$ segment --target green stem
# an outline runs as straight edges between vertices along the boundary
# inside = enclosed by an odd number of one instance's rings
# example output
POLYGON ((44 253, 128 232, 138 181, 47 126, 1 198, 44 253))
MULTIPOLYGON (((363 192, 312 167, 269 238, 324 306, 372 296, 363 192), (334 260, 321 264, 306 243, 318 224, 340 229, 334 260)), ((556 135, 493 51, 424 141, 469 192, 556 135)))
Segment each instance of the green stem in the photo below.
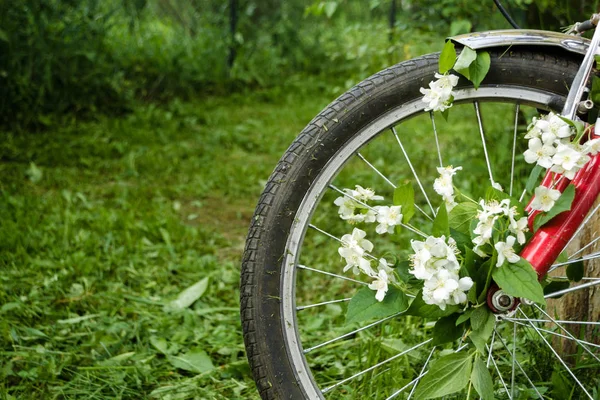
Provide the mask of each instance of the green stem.
POLYGON ((458 190, 456 187, 453 188, 457 191, 458 195, 463 197, 472 202, 472 203, 479 204, 474 200, 458 190))
POLYGON ((490 263, 488 274, 486 279, 486 283, 483 290, 480 294, 478 301, 480 303, 484 302, 486 298, 488 289, 489 289, 491 282, 493 270, 494 270, 496 261, 497 261, 497 252, 494 250, 490 263))

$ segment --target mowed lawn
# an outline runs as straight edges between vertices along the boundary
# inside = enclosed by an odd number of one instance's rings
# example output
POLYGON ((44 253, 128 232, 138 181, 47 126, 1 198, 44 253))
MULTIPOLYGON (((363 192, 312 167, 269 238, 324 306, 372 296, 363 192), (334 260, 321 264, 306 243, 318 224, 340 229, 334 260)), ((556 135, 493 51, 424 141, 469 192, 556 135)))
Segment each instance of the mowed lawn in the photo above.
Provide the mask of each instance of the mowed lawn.
POLYGON ((257 397, 244 351, 238 308, 240 263, 247 226, 264 183, 284 150, 309 120, 335 96, 314 83, 308 87, 207 98, 189 102, 176 101, 164 106, 141 106, 122 118, 99 117, 93 122, 66 121, 61 128, 34 133, 0 133, 0 399, 143 399, 245 399, 257 397))

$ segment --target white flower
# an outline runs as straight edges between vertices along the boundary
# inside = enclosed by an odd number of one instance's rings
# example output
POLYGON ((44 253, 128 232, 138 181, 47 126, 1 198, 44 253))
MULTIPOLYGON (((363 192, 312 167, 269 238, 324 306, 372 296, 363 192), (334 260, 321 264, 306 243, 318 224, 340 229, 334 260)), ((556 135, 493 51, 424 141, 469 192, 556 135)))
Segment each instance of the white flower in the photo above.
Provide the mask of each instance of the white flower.
POLYGON ((458 84, 459 77, 452 74, 444 74, 435 73, 434 77, 439 80, 430 82, 429 86, 433 89, 437 89, 441 92, 447 95, 451 95, 453 88, 458 84))
POLYGON ((469 277, 463 277, 458 280, 458 288, 454 290, 454 291, 450 293, 450 297, 447 304, 456 305, 463 304, 467 302, 467 297, 466 292, 472 287, 473 283, 472 279, 469 277))
POLYGON ((517 221, 518 220, 512 220, 509 226, 509 230, 514 234, 517 235, 517 240, 519 244, 524 244, 526 241, 525 234, 528 230, 528 221, 527 217, 523 217, 517 221))
POLYGON ((515 236, 508 236, 505 242, 499 241, 494 246, 498 253, 498 259, 495 267, 499 267, 503 265, 506 259, 509 263, 515 263, 519 261, 520 257, 515 253, 513 248, 515 241, 515 236))
POLYGON ((388 286, 389 280, 388 276, 385 270, 381 269, 377 275, 377 279, 368 285, 369 289, 376 290, 377 292, 375 296, 380 303, 384 298, 388 290, 388 286))
POLYGON ((452 177, 447 175, 441 175, 440 177, 435 179, 433 186, 435 192, 444 197, 452 197, 454 193, 453 183, 452 181, 452 177))
POLYGON ((348 219, 354 217, 354 212, 358 204, 350 198, 345 196, 341 196, 335 199, 334 204, 339 207, 338 213, 342 219, 348 219))
POLYGON ((497 182, 492 182, 491 184, 493 188, 494 188, 502 192, 503 192, 503 189, 501 185, 497 182))
POLYGON ((377 217, 378 226, 376 227, 376 231, 378 234, 389 233, 394 233, 394 226, 401 224, 403 216, 401 213, 401 206, 379 206, 375 208, 377 212, 377 217))
POLYGON ((528 163, 536 163, 541 166, 545 168, 549 168, 553 165, 552 156, 555 154, 556 150, 553 145, 543 144, 539 138, 533 138, 529 140, 529 148, 524 153, 525 161, 528 163))
POLYGON ((357 252, 351 249, 347 248, 339 248, 338 251, 340 255, 344 258, 346 262, 346 266, 343 268, 343 272, 347 272, 350 268, 355 275, 359 275, 361 271, 366 274, 370 276, 376 275, 376 273, 371 266, 370 261, 365 258, 357 252))
POLYGON ((570 144, 558 144, 556 152, 552 158, 552 163, 559 168, 554 169, 562 170, 565 177, 569 179, 573 179, 577 171, 582 168, 589 159, 589 157, 577 147, 570 144))
POLYGON ((458 77, 452 74, 442 75, 436 73, 435 76, 439 80, 435 81, 431 81, 429 84, 430 89, 420 88, 420 92, 424 95, 422 101, 428 104, 424 111, 444 111, 452 106, 451 101, 453 97, 452 89, 458 82, 458 77))
POLYGON ((439 306, 444 311, 452 293, 459 288, 458 275, 445 269, 442 269, 430 279, 424 282, 423 292, 422 293, 423 299, 426 304, 434 304, 439 306))
POLYGON ((390 267, 390 265, 385 258, 380 258, 379 261, 378 267, 378 271, 385 271, 388 277, 389 281, 394 282, 396 282, 396 278, 394 274, 394 269, 390 267))
POLYGON ((343 248, 347 248, 355 251, 362 256, 366 252, 371 252, 373 248, 373 244, 369 241, 365 239, 366 232, 358 228, 354 228, 352 234, 346 234, 342 236, 341 240, 343 248))
POLYGON ((445 235, 438 238, 431 236, 424 242, 412 240, 411 245, 415 253, 409 257, 414 268, 408 271, 416 277, 414 278, 425 280, 431 279, 436 273, 443 269, 451 271, 457 271, 461 268, 456 257, 457 249, 454 241, 448 240, 449 244, 446 244, 445 235))
POLYGON ((492 237, 493 229, 495 223, 499 216, 491 216, 484 220, 483 222, 480 220, 473 232, 477 235, 481 236, 484 240, 488 239, 492 237))
MULTIPOLYGON (((569 138, 572 134, 572 127, 568 123, 563 120, 557 115, 553 113, 547 114, 548 126, 545 132, 554 136, 558 138, 569 138)), ((551 140, 550 138, 547 140, 551 140)), ((543 141, 546 142, 546 140, 543 141)))
POLYGON ((586 153, 587 154, 596 155, 599 151, 600 153, 600 138, 596 138, 588 141, 583 144, 585 154, 586 153))
POLYGON ((535 197, 531 203, 531 209, 538 210, 546 212, 550 210, 554 205, 555 201, 560 197, 561 193, 560 191, 542 186, 536 188, 534 193, 535 197))
POLYGON ((363 202, 371 201, 383 200, 383 197, 375 194, 375 193, 372 189, 368 188, 363 188, 363 187, 359 185, 355 185, 355 190, 351 191, 352 196, 359 200, 363 202))
POLYGON ((446 205, 447 210, 450 211, 458 204, 454 200, 454 189, 453 185, 452 178, 456 173, 457 171, 462 170, 461 166, 454 168, 451 166, 447 166, 445 167, 438 167, 437 170, 440 175, 439 178, 435 179, 433 186, 435 192, 441 195, 446 205))

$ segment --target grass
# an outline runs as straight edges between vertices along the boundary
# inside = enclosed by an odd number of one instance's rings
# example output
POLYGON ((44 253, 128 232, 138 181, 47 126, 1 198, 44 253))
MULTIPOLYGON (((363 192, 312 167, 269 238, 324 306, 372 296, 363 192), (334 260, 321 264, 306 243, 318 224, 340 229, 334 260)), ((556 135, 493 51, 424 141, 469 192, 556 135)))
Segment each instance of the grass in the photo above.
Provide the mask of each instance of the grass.
POLYGON ((238 307, 239 264, 247 227, 262 186, 281 154, 297 133, 332 97, 314 84, 308 89, 291 92, 274 91, 203 99, 189 103, 173 102, 164 107, 138 107, 133 114, 119 119, 100 118, 92 123, 73 123, 46 133, 14 135, 5 131, 0 146, 0 286, 0 399, 105 399, 109 398, 214 399, 257 398, 244 352, 238 307), (172 303, 185 289, 205 279, 206 291, 199 284, 191 292, 192 305, 177 308, 172 303))

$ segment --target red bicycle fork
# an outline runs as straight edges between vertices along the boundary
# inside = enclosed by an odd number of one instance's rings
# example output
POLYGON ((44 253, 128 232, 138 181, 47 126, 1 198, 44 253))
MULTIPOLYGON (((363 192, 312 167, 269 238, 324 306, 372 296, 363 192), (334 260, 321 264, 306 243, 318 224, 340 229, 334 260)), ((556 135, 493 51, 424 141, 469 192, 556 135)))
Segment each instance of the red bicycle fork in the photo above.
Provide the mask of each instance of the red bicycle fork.
MULTIPOLYGON (((572 181, 562 177, 559 182, 560 175, 548 171, 542 181, 541 186, 550 187, 556 181, 554 188, 562 193, 571 182, 575 187, 575 196, 570 210, 560 214, 535 231, 531 239, 520 252, 520 256, 527 260, 533 266, 540 280, 546 275, 557 258, 574 236, 600 193, 600 153, 598 153, 576 174, 572 181)), ((525 210, 528 214, 528 224, 531 231, 533 231, 533 222, 539 211, 531 211, 531 200, 525 210)), ((493 286, 488 292, 488 305, 494 312, 499 312, 492 302, 494 295, 498 290, 497 286, 493 286)), ((599 137, 594 134, 592 131, 592 136, 599 137)))

